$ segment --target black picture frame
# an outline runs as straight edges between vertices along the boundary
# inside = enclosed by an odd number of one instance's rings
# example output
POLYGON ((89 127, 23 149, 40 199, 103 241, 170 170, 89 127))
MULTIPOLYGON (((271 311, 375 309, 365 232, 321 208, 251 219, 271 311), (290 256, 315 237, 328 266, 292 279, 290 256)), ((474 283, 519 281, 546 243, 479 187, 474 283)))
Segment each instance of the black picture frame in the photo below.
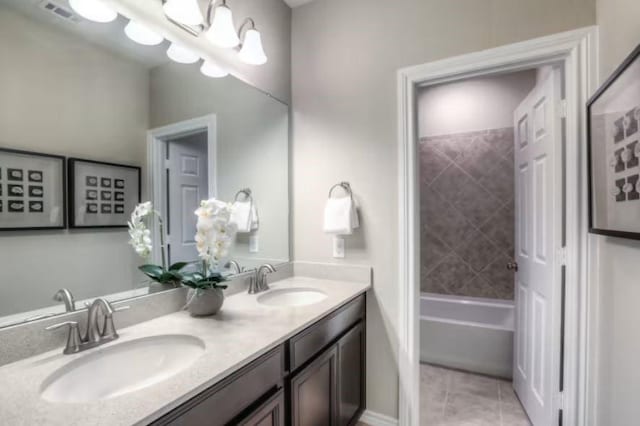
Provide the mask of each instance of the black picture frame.
MULTIPOLYGON (((596 198, 603 196, 595 193, 595 184, 594 161, 607 161, 607 159, 597 158, 594 154, 594 146, 598 143, 607 143, 607 140, 596 140, 592 127, 594 119, 593 107, 627 71, 631 65, 640 59, 640 45, 638 45, 593 95, 587 102, 587 167, 588 189, 588 211, 589 233, 628 239, 640 240, 640 231, 636 231, 603 227, 595 223, 595 206, 596 198)), ((614 121, 615 131, 610 135, 613 143, 621 143, 625 138, 623 129, 619 129, 623 119, 614 121)), ((633 193, 616 195, 616 202, 621 201, 619 197, 624 197, 626 201, 637 202, 637 207, 640 212, 640 194, 636 197, 636 188, 633 193)), ((616 186, 631 182, 637 175, 628 173, 615 180, 616 186)), ((618 173, 625 169, 625 164, 619 169, 617 164, 614 169, 614 173, 618 173)), ((636 160, 631 167, 635 167, 640 173, 640 166, 636 160)), ((640 96, 635 110, 640 112, 640 96)), ((629 164, 629 160, 618 159, 624 163, 629 164)), ((638 141, 640 141, 640 131, 638 131, 638 141)), ((640 82, 640 74, 636 77, 640 82)), ((621 192, 623 192, 622 186, 619 186, 621 192)), ((617 159, 618 153, 614 151, 617 159)))
MULTIPOLYGON (((141 167, 129 165, 98 161, 78 158, 67 158, 68 188, 68 206, 69 228, 75 229, 98 228, 126 228, 128 217, 124 217, 124 212, 119 208, 117 212, 112 203, 108 209, 102 201, 114 202, 113 193, 109 200, 103 200, 102 191, 113 191, 113 185, 106 187, 101 186, 103 179, 108 179, 110 183, 115 178, 91 175, 90 177, 97 179, 97 186, 88 185, 87 176, 76 176, 79 165, 92 165, 107 169, 111 168, 115 170, 125 170, 134 172, 135 180, 133 187, 133 193, 135 204, 141 203, 141 167), (86 224, 80 223, 76 214, 76 196, 87 195, 87 189, 95 190, 99 196, 97 200, 88 199, 87 207, 91 207, 86 212, 88 216, 92 219, 101 215, 117 215, 121 223, 103 224, 86 224)), ((131 191, 130 187, 127 191, 131 191)))
POLYGON ((17 180, 8 176, 9 167, 0 167, 0 231, 24 231, 47 230, 59 230, 66 229, 68 224, 66 215, 67 205, 67 184, 66 157, 52 154, 7 148, 0 148, 0 154, 16 154, 21 156, 43 158, 59 162, 58 176, 59 180, 55 185, 57 189, 57 196, 60 201, 60 219, 59 224, 38 226, 6 226, 6 221, 3 216, 4 213, 19 213, 27 215, 35 213, 40 214, 46 213, 44 209, 45 198, 43 193, 33 195, 34 199, 31 199, 33 193, 28 189, 35 183, 38 188, 44 189, 44 170, 33 170, 29 165, 21 171, 21 180, 17 180), (11 210, 11 202, 8 185, 22 185, 23 193, 20 197, 14 199, 22 202, 22 209, 11 210), (31 173, 38 173, 38 181, 30 179, 31 173), (34 203, 38 203, 39 207, 36 211, 34 203))

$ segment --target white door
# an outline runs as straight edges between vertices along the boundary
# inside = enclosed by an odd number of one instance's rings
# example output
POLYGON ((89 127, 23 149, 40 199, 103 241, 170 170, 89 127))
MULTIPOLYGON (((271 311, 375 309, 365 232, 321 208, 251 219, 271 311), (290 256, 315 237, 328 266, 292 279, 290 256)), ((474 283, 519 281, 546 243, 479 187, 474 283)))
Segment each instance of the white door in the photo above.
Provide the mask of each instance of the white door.
POLYGON ((516 260, 518 268, 515 277, 516 325, 514 363, 514 388, 534 426, 549 426, 557 424, 558 410, 553 408, 554 396, 559 391, 560 333, 560 269, 556 257, 559 252, 561 241, 561 211, 562 183, 559 168, 561 161, 561 130, 558 105, 560 101, 560 73, 554 71, 534 89, 516 110, 514 118, 515 122, 516 242, 516 260))
POLYGON ((195 244, 196 222, 195 211, 198 207, 201 200, 208 198, 207 132, 200 133, 171 140, 167 142, 167 202, 166 207, 167 213, 168 260, 170 264, 183 261, 189 262, 197 260, 198 256, 195 244))

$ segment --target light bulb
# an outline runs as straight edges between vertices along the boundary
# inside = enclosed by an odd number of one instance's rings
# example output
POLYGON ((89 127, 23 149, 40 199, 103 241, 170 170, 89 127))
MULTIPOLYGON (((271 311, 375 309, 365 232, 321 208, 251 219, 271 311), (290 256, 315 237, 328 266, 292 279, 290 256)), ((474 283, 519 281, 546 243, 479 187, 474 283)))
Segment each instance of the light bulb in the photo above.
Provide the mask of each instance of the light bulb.
POLYGON ((125 27, 124 31, 128 38, 132 40, 137 43, 144 45, 151 46, 160 44, 164 39, 162 36, 148 28, 148 27, 144 25, 134 21, 130 21, 125 27))
POLYGON ((206 34, 207 39, 217 46, 224 48, 232 48, 238 46, 239 42, 240 42, 233 23, 232 11, 225 5, 220 5, 215 8, 214 18, 210 28, 206 34))
POLYGON ((69 0, 69 4, 74 11, 81 16, 94 22, 105 23, 111 22, 117 18, 118 14, 101 0, 69 0))
POLYGON ((239 53, 239 58, 244 62, 251 65, 261 65, 267 62, 267 57, 263 49, 260 33, 254 29, 250 29, 246 31, 243 44, 239 53))
POLYGON ((174 43, 172 43, 167 51, 167 56, 172 60, 179 63, 186 64, 191 64, 196 62, 200 59, 198 54, 187 48, 181 45, 174 43))
POLYGON ((216 78, 220 78, 225 77, 229 74, 227 70, 223 68, 214 62, 205 60, 203 64, 200 69, 201 73, 207 77, 216 78))
POLYGON ((170 18, 182 24, 194 26, 202 24, 204 19, 197 0, 167 0, 163 7, 164 13, 170 18))

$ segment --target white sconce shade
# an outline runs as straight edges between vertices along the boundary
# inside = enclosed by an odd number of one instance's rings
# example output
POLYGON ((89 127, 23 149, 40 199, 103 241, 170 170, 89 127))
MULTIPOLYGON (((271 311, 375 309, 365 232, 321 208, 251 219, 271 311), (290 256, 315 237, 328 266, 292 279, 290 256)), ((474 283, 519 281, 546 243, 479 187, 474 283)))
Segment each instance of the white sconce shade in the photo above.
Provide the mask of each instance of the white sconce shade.
POLYGON ((246 31, 243 44, 239 53, 239 58, 244 62, 251 65, 261 65, 267 63, 267 57, 262 46, 261 35, 257 30, 252 28, 246 31))
POLYGON ((206 59, 200 69, 201 73, 207 77, 216 78, 220 78, 225 77, 229 74, 228 71, 217 64, 211 61, 206 61, 206 59))
POLYGON ((177 43, 172 43, 167 51, 167 56, 172 60, 179 63, 186 64, 191 64, 197 62, 200 58, 196 53, 189 49, 181 45, 175 44, 177 43))
POLYGON ((124 31, 128 38, 137 43, 144 45, 151 46, 160 44, 164 39, 161 35, 151 30, 146 26, 134 21, 130 21, 125 27, 124 31))
POLYGON ((202 24, 204 19, 197 0, 167 0, 163 7, 164 13, 170 18, 179 23, 186 25, 194 26, 202 24))
POLYGON ((69 0, 69 4, 74 11, 81 16, 94 22, 105 23, 111 22, 117 18, 118 14, 101 0, 69 0))
POLYGON ((213 20, 210 28, 206 34, 207 39, 217 46, 224 48, 232 48, 238 46, 240 41, 236 32, 233 21, 232 11, 225 5, 220 5, 215 8, 213 20))

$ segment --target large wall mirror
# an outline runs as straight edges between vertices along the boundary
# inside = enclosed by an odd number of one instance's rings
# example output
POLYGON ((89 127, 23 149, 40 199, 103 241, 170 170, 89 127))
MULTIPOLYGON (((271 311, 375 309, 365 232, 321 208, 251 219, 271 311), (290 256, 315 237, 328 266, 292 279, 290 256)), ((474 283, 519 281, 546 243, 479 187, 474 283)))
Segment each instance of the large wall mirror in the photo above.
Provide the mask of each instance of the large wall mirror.
POLYGON ((109 226, 128 218, 138 199, 138 180, 141 201, 152 200, 167 224, 170 262, 196 260, 194 211, 202 199, 213 197, 230 202, 252 198, 259 220, 248 232, 237 233, 229 258, 247 269, 266 262, 276 265, 289 260, 288 140, 289 130, 289 106, 231 76, 213 79, 201 74, 199 64, 185 65, 170 61, 167 56, 168 40, 157 46, 143 46, 130 41, 122 31, 129 20, 121 16, 114 22, 100 25, 56 10, 56 5, 70 11, 66 0, 56 0, 53 7, 39 0, 0 0, 0 149, 0 223, 29 218, 25 223, 42 221, 53 226, 0 230, 0 327, 65 312, 65 306, 52 298, 59 289, 69 288, 81 309, 82 301, 105 295, 114 301, 157 291, 137 268, 144 263, 129 244, 127 228, 109 226), (58 182, 61 163, 75 171, 73 194, 68 182, 58 182), (64 199, 49 194, 59 194, 64 184, 64 199))

